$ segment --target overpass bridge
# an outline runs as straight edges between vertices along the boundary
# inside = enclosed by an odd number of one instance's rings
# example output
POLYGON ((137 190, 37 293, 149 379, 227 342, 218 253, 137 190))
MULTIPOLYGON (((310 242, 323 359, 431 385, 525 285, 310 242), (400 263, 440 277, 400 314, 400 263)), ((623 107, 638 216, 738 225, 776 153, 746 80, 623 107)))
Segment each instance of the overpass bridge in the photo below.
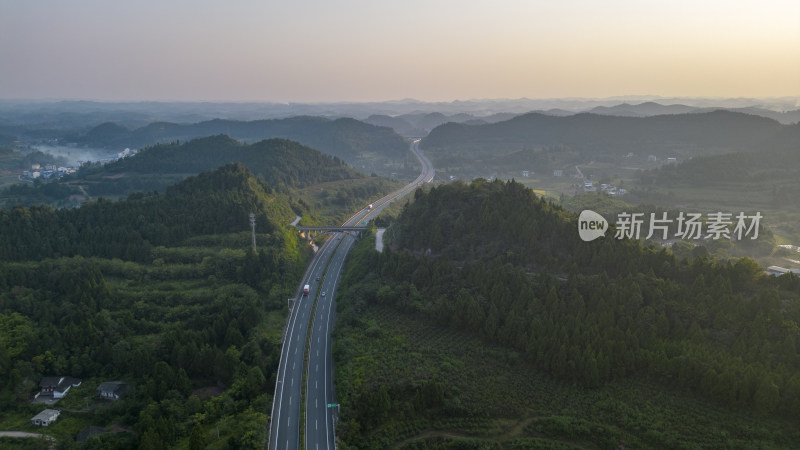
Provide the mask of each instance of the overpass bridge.
POLYGON ((320 227, 298 226, 297 227, 307 238, 312 240, 319 236, 324 234, 340 232, 357 233, 358 237, 360 237, 362 231, 367 230, 367 227, 350 226, 328 227, 320 227))

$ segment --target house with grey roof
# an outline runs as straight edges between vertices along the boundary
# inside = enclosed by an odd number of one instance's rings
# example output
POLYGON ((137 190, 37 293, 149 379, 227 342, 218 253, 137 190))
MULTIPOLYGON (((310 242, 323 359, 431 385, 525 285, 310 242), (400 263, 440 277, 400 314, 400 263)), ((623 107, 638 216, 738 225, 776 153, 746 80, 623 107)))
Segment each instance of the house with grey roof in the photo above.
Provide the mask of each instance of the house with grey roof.
POLYGON ((43 396, 49 396, 56 400, 64 397, 72 387, 77 387, 81 385, 81 380, 76 378, 60 376, 62 377, 43 377, 39 384, 40 390, 36 397, 43 396))
POLYGON ((57 420, 60 414, 60 410, 45 409, 39 413, 31 419, 32 424, 36 426, 48 426, 57 420))
POLYGON ((101 397, 106 399, 117 400, 128 391, 129 387, 128 383, 121 381, 111 381, 107 382, 104 382, 99 385, 97 389, 97 394, 101 397))

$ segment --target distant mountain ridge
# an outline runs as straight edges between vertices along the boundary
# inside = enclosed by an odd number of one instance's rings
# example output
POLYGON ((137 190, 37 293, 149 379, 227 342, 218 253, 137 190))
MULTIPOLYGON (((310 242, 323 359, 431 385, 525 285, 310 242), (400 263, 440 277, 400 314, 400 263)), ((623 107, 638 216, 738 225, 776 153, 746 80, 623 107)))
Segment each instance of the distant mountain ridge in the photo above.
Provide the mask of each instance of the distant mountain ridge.
MULTIPOLYGON (((560 111, 572 114, 591 111, 595 107, 611 107, 625 103, 635 105, 639 103, 656 102, 662 105, 676 104, 699 108, 740 110, 744 108, 756 108, 764 111, 797 113, 800 106, 797 96, 773 98, 734 98, 666 97, 647 95, 630 95, 604 98, 559 98, 475 99, 435 102, 429 102, 411 99, 392 101, 322 103, 219 102, 131 102, 0 100, 0 132, 4 125, 20 126, 25 125, 38 129, 61 130, 91 127, 105 121, 115 122, 130 128, 138 128, 153 122, 195 123, 216 118, 245 121, 305 116, 321 116, 331 118, 348 117, 363 120, 372 115, 385 115, 393 117, 409 114, 425 114, 437 112, 449 116, 467 114, 477 117, 484 117, 499 113, 522 114, 534 111, 560 115, 560 111)), ((772 117, 784 123, 795 123, 798 119, 786 121, 772 117)))
POLYGON ((611 106, 603 105, 577 111, 555 108, 533 110, 522 114, 509 112, 503 113, 495 113, 488 116, 466 113, 460 113, 448 115, 439 112, 423 113, 410 113, 393 116, 382 114, 373 114, 363 121, 380 126, 392 127, 399 135, 410 137, 425 137, 435 128, 446 123, 459 123, 471 125, 478 125, 495 123, 505 121, 521 115, 536 113, 551 116, 563 117, 587 113, 608 116, 631 117, 648 117, 662 115, 672 115, 696 113, 707 113, 719 110, 737 112, 769 118, 784 124, 790 124, 800 122, 800 109, 785 111, 781 112, 753 106, 740 108, 722 107, 694 106, 679 104, 663 104, 650 101, 637 104, 623 103, 611 106))
POLYGON ((290 139, 352 163, 367 154, 376 154, 388 159, 399 159, 404 157, 407 150, 407 143, 390 128, 376 126, 348 118, 344 118, 333 120, 320 117, 307 117, 303 116, 284 119, 248 121, 217 119, 191 124, 181 124, 166 122, 155 122, 140 128, 132 129, 112 123, 101 124, 84 134, 67 136, 64 140, 81 145, 99 148, 139 148, 144 146, 177 141, 186 141, 200 137, 224 134, 241 141, 252 142, 270 138, 290 139))
POLYGON ((451 115, 447 115, 436 112, 430 113, 413 113, 396 116, 382 115, 370 115, 364 122, 379 126, 384 126, 393 128, 398 135, 409 137, 419 137, 426 136, 433 129, 448 122, 463 123, 474 125, 500 122, 514 117, 518 114, 506 113, 499 113, 484 117, 463 113, 451 115))
POLYGON ((664 105, 653 102, 646 102, 641 104, 633 105, 626 103, 610 107, 600 106, 593 108, 587 112, 598 114, 607 115, 623 116, 640 117, 669 114, 682 114, 699 111, 700 108, 680 104, 664 105))
POLYGON ((781 112, 753 106, 747 107, 700 107, 681 104, 672 104, 666 105, 654 102, 646 102, 639 104, 631 104, 625 103, 614 106, 598 106, 586 111, 594 114, 633 117, 646 117, 659 115, 697 113, 704 113, 722 110, 760 116, 772 119, 784 124, 790 124, 800 122, 800 109, 785 111, 781 112))
POLYGON ((94 195, 125 194, 138 190, 142 191, 161 190, 177 176, 183 177, 215 169, 225 164, 240 163, 275 187, 301 188, 309 185, 345 179, 364 178, 364 174, 348 166, 341 160, 290 140, 282 139, 269 139, 250 144, 244 144, 224 135, 216 135, 192 140, 188 142, 159 144, 145 148, 135 155, 105 165, 84 168, 73 177, 78 182, 89 182, 89 190, 94 195))
MULTIPOLYGON (((400 136, 424 136, 435 127, 447 122, 470 123, 495 122, 532 112, 558 116, 566 116, 586 112, 607 115, 641 117, 653 115, 711 111, 721 109, 759 115, 787 124, 800 122, 800 102, 794 97, 760 99, 752 98, 671 98, 639 95, 598 99, 576 98, 546 99, 480 99, 446 102, 427 102, 410 99, 395 101, 357 103, 349 102, 316 104, 312 103, 288 103, 284 104, 264 102, 238 103, 145 102, 42 101, 0 100, 0 133, 29 144, 69 137, 68 141, 86 140, 85 136, 98 124, 109 122, 128 128, 131 132, 154 123, 192 126, 217 119, 236 122, 275 120, 311 116, 334 120, 341 118, 351 118, 375 125, 392 127, 400 136)), ((228 132, 221 129, 212 129, 208 133, 192 134, 189 138, 228 132)), ((282 137, 298 140, 296 136, 282 135, 261 135, 255 140, 272 137, 282 137)), ((155 143, 152 139, 145 139, 144 145, 155 143)), ((238 139, 247 140, 244 136, 233 136, 238 139)), ((311 141, 302 143, 316 147, 311 141)), ((125 144, 117 141, 116 146, 125 144)))
POLYGON ((585 113, 562 117, 551 116, 539 113, 528 113, 500 123, 473 126, 462 124, 448 123, 434 129, 422 142, 422 146, 433 159, 455 155, 460 157, 479 156, 496 156, 532 147, 563 146, 591 155, 623 155, 629 152, 685 157, 737 151, 754 151, 765 148, 786 147, 796 144, 791 127, 763 117, 728 111, 718 110, 713 112, 664 115, 645 117, 625 117, 585 113))

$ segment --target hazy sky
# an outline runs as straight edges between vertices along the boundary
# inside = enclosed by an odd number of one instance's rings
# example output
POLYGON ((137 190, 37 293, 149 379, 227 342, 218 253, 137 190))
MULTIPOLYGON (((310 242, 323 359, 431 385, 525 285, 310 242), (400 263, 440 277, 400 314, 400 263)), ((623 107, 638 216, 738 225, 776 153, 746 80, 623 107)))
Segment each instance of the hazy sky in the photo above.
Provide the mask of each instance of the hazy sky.
POLYGON ((612 0, 224 0, 0 0, 0 98, 58 98, 116 100, 275 101, 280 102, 374 101, 410 98, 433 101, 479 98, 603 97, 632 94, 673 96, 756 97, 800 95, 800 1, 612 0))

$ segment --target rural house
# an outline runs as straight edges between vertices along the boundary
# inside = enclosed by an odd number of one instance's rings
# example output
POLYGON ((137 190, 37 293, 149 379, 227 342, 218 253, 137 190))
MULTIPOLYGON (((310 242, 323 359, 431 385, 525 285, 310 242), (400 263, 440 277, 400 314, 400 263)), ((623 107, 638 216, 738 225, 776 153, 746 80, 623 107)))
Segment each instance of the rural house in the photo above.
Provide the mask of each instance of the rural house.
POLYGON ((39 384, 40 390, 36 397, 43 396, 51 396, 55 399, 60 399, 64 397, 72 387, 77 387, 81 385, 81 380, 76 378, 61 376, 63 377, 43 377, 39 384))
POLYGON ((55 422, 60 414, 60 410, 45 409, 31 419, 32 424, 38 426, 48 426, 52 423, 55 422))
POLYGON ((104 382, 99 385, 97 389, 97 394, 102 398, 115 400, 120 398, 128 389, 128 383, 121 381, 110 381, 108 382, 104 382))

